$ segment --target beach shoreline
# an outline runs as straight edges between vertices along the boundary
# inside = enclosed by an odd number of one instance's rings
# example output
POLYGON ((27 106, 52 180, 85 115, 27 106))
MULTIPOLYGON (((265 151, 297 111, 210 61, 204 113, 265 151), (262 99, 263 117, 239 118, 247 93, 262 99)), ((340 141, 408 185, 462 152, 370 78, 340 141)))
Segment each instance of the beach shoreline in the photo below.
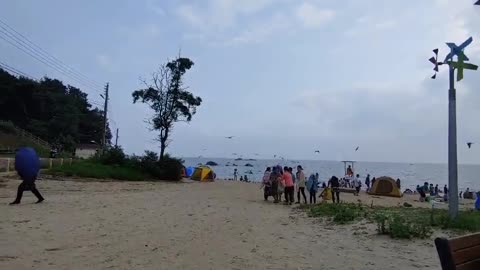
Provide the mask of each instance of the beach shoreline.
MULTIPOLYGON (((439 269, 439 263, 432 239, 420 240, 396 240, 377 235, 375 231, 376 226, 365 221, 339 226, 326 223, 314 218, 308 218, 304 212, 293 207, 264 202, 259 184, 225 181, 218 181, 211 183, 193 183, 90 181, 83 180, 69 181, 39 180, 37 186, 47 200, 41 204, 34 204, 34 196, 27 191, 21 205, 8 206, 16 191, 19 180, 1 178, 0 197, 0 211, 3 217, 0 221, 0 269, 120 269, 387 269, 439 269)), ((364 194, 358 197, 348 194, 342 194, 342 200, 352 202, 360 200, 367 205, 373 200, 375 205, 396 206, 404 201, 400 198, 371 198, 364 194)))

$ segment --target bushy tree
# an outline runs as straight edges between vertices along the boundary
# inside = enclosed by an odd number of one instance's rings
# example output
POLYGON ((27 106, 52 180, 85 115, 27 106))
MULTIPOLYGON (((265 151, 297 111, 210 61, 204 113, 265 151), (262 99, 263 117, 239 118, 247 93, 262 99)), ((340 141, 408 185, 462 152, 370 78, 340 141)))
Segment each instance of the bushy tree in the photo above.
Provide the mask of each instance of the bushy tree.
POLYGON ((143 81, 147 88, 134 91, 132 94, 134 104, 139 101, 143 103, 148 104, 155 113, 150 122, 153 129, 159 131, 158 140, 160 143, 160 161, 164 161, 165 150, 169 142, 169 137, 172 131, 174 123, 181 121, 191 122, 192 117, 196 112, 196 108, 201 105, 202 99, 193 95, 183 84, 183 75, 195 64, 188 58, 179 57, 160 67, 158 71, 153 73, 151 82, 143 81))

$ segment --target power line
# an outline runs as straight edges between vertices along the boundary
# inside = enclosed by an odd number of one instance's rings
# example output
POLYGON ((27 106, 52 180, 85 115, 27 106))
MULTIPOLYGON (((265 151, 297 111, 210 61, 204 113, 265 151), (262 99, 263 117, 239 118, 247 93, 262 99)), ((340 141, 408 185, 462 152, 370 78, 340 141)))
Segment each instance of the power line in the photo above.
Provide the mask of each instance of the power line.
POLYGON ((56 57, 49 53, 38 45, 36 44, 24 35, 17 31, 12 27, 0 19, 0 24, 2 24, 6 27, 0 26, 1 28, 5 30, 10 34, 17 37, 20 36, 23 43, 34 50, 38 53, 55 62, 60 66, 64 67, 68 71, 76 75, 87 82, 96 87, 101 88, 102 86, 101 84, 91 79, 85 75, 73 68, 73 67, 69 66, 62 61, 56 57))
MULTIPOLYGON (((34 77, 28 74, 27 73, 20 70, 11 66, 0 61, 0 68, 1 68, 17 75, 23 77, 28 78, 35 81, 40 81, 34 77)), ((104 105, 97 101, 93 100, 95 101, 91 101, 90 104, 93 104, 99 106, 97 107, 101 107, 104 105)))
POLYGON ((33 77, 34 76, 29 75, 26 73, 15 68, 4 63, 0 61, 0 67, 2 67, 2 68, 10 71, 20 76, 31 79, 37 81, 39 80, 33 77))
POLYGON ((13 46, 34 58, 35 59, 40 62, 61 73, 67 77, 74 80, 90 89, 94 88, 80 80, 76 77, 69 74, 62 69, 53 64, 47 59, 46 59, 40 55, 36 54, 37 53, 33 50, 27 47, 23 44, 17 40, 8 35, 1 29, 0 28, 0 33, 2 33, 5 35, 0 35, 0 39, 1 38, 13 46), (9 39, 6 38, 8 37, 9 39))
MULTIPOLYGON (((6 39, 4 36, 0 35, 0 39, 1 38, 12 45, 13 46, 20 50, 29 55, 38 61, 57 71, 70 78, 86 86, 76 78, 70 76, 61 70, 53 66, 49 63, 46 62, 40 58, 33 54, 29 51, 24 49, 23 47, 19 47, 16 43, 19 43, 17 42, 15 43, 10 40, 6 39)), ((90 87, 86 87, 90 89, 92 88, 90 87)), ((1 33, 3 31, 1 30, 0 30, 1 33)), ((99 90, 94 90, 97 91, 99 90)))
POLYGON ((1 29, 0 28, 0 33, 2 33, 5 35, 0 35, 0 37, 11 45, 25 53, 29 55, 38 61, 57 71, 61 73, 67 77, 74 80, 79 83, 88 88, 96 91, 100 93, 96 87, 92 87, 92 86, 87 84, 81 80, 74 76, 69 74, 62 69, 53 64, 47 59, 39 55, 34 51, 33 51, 27 47, 25 47, 22 43, 17 40, 13 39, 9 36, 1 29), (9 38, 8 40, 6 37, 7 35, 9 38))

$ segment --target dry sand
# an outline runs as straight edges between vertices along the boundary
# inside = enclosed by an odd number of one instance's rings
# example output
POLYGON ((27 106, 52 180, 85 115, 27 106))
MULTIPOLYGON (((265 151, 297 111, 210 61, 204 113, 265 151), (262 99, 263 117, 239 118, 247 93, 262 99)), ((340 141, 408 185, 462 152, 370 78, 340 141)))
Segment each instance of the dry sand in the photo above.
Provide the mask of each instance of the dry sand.
MULTIPOLYGON (((354 225, 336 226, 306 216, 293 207, 264 202, 258 185, 236 182, 192 183, 111 182, 65 181, 43 180, 37 182, 37 186, 47 199, 43 204, 32 204, 36 200, 30 192, 26 192, 21 205, 8 207, 8 202, 12 201, 19 181, 0 179, 0 269, 215 269, 439 269, 439 262, 432 240, 393 240, 387 237, 375 235, 375 225, 359 223, 354 225), (366 231, 358 236, 354 231, 366 231)), ((390 198, 373 199, 396 205, 400 199, 390 198)), ((345 200, 355 201, 359 198, 345 193, 345 200)))

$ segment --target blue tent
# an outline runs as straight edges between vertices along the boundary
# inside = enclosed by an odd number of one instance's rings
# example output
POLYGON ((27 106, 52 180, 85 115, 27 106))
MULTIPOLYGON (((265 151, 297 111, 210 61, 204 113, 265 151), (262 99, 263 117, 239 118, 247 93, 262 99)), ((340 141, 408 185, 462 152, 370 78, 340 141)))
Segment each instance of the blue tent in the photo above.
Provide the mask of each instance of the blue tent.
POLYGON ((191 177, 195 169, 195 168, 190 166, 190 168, 189 166, 186 170, 186 175, 187 177, 191 177))
POLYGON ((475 204, 475 208, 476 210, 480 210, 480 191, 479 193, 478 191, 476 200, 475 204))

